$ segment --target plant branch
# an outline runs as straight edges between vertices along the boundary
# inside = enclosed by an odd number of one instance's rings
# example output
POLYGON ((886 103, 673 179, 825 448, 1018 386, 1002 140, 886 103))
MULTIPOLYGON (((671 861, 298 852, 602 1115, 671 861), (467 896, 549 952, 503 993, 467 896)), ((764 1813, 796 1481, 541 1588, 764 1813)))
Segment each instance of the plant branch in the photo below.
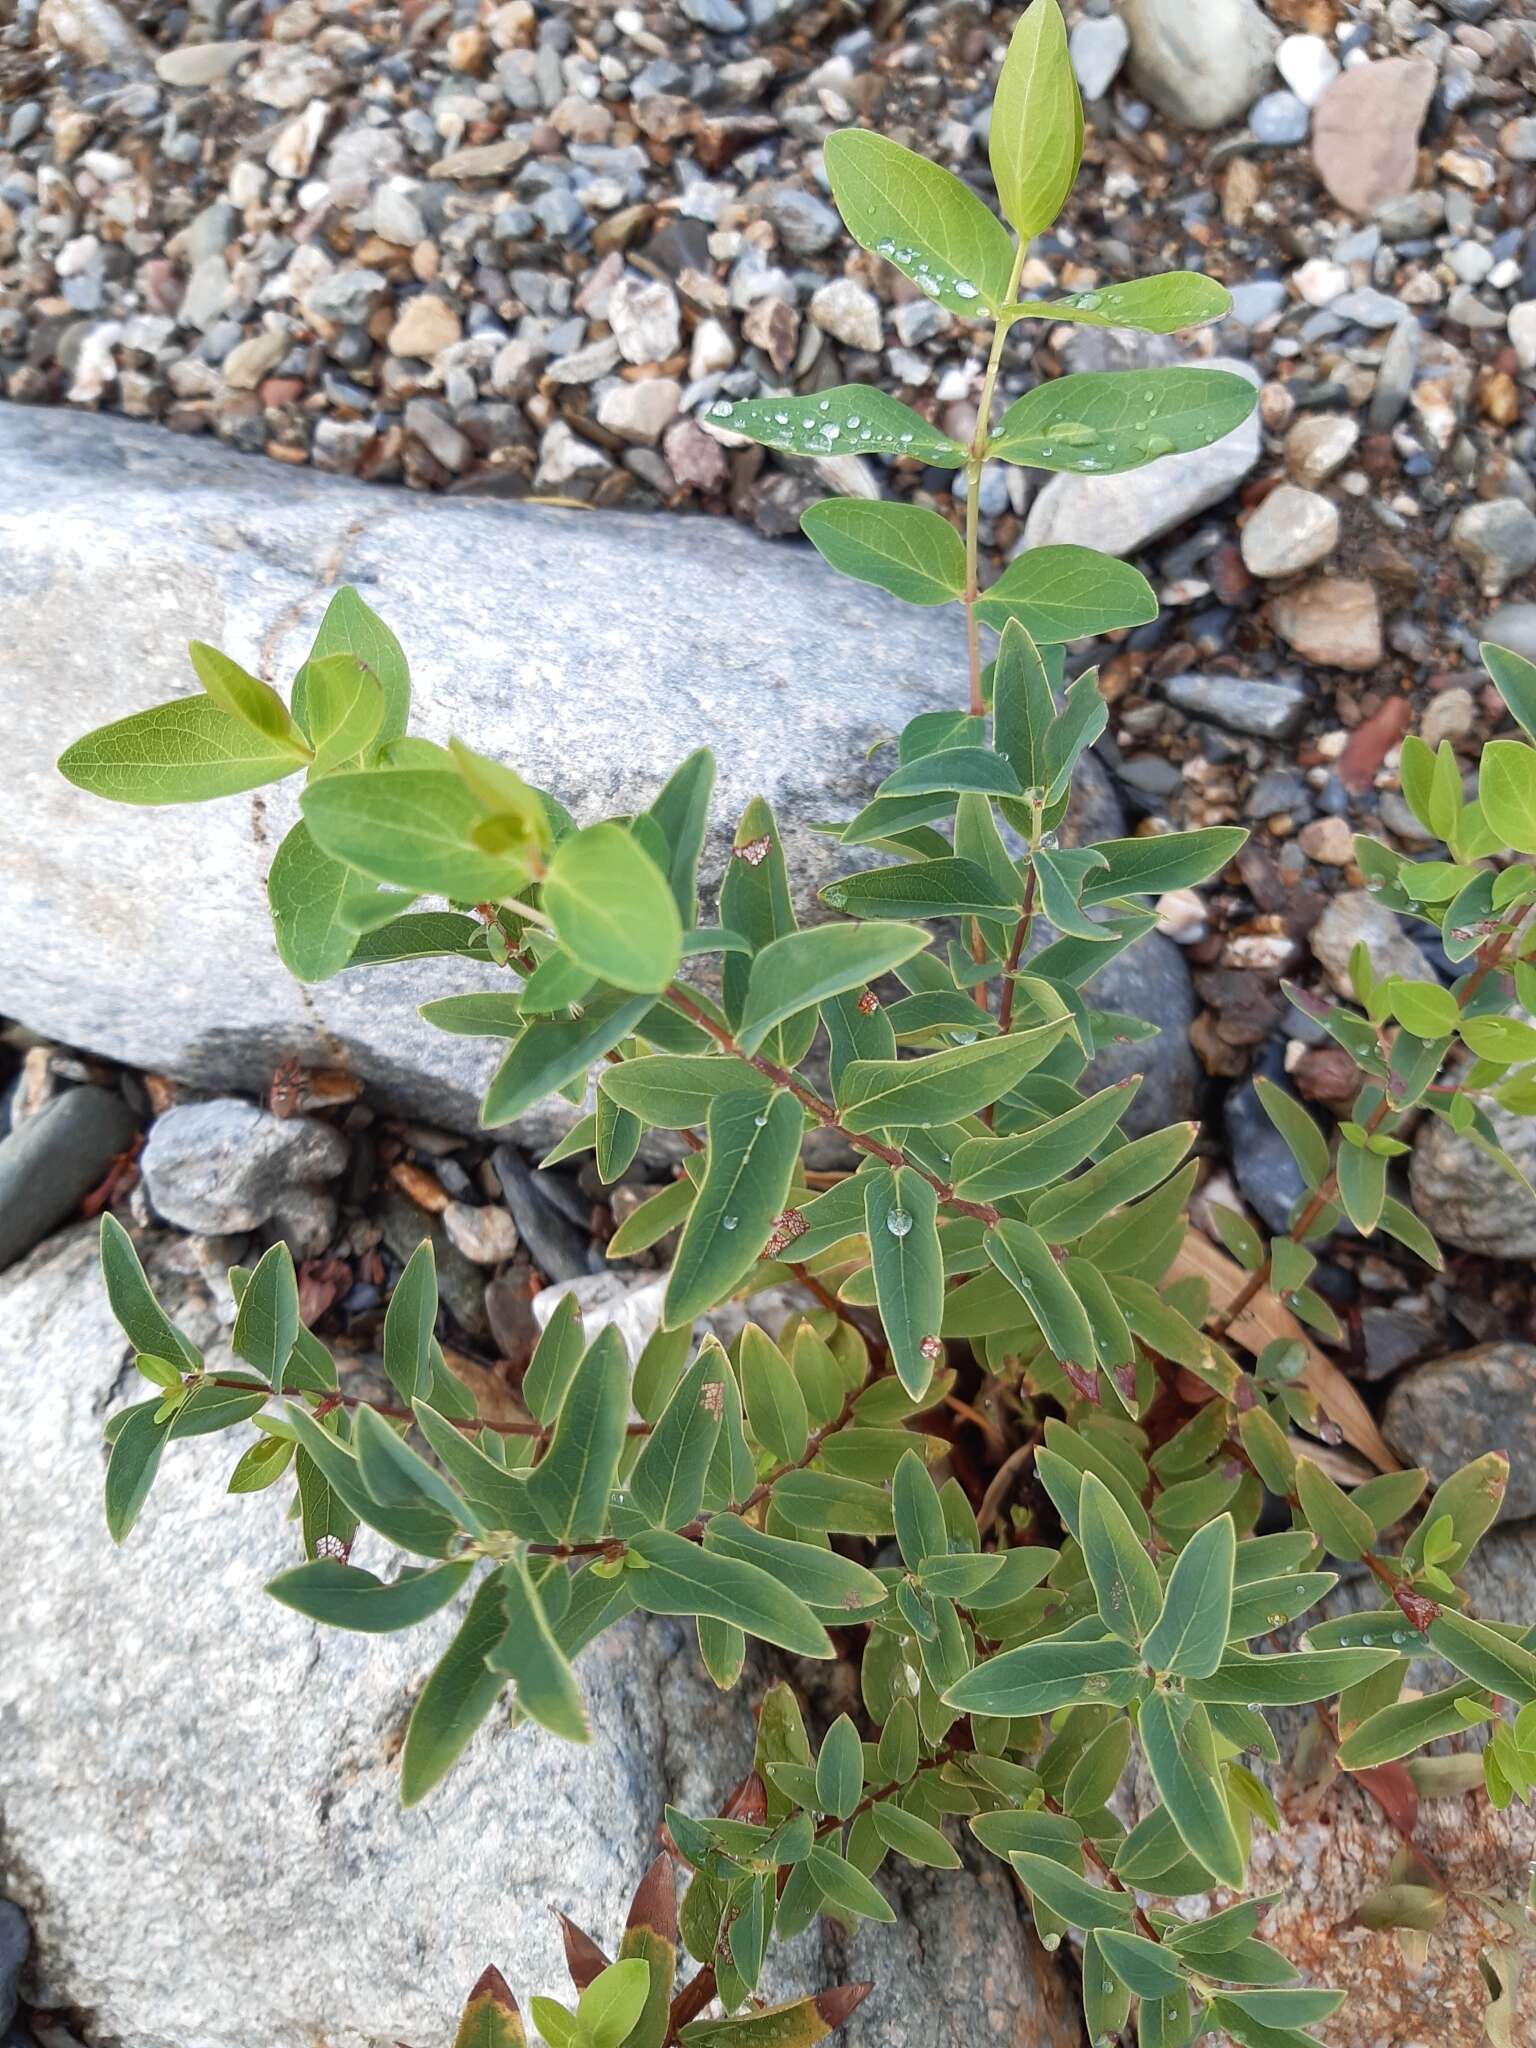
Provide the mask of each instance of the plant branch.
POLYGON ((666 991, 666 999, 709 1034, 723 1050, 753 1067, 776 1085, 787 1089, 825 1128, 836 1132, 851 1146, 896 1167, 907 1167, 929 1183, 945 1206, 991 1226, 998 1223, 1000 1212, 990 1204, 972 1202, 957 1196, 951 1186, 899 1150, 865 1134, 852 1131, 842 1123, 835 1108, 791 1072, 758 1054, 748 1054, 739 1046, 729 1030, 717 1022, 675 981, 666 991))

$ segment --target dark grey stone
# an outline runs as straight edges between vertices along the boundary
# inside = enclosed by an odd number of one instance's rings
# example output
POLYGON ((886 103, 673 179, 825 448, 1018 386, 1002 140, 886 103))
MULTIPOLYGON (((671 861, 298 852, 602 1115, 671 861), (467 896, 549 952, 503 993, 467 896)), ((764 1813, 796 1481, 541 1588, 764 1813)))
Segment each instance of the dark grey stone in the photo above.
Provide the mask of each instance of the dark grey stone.
POLYGON ((1179 709, 1209 719, 1231 730, 1262 738, 1282 739, 1291 735, 1298 728, 1309 700, 1307 691, 1299 684, 1257 681, 1233 676, 1184 674, 1171 677, 1163 684, 1164 695, 1179 709))
POLYGON ((1280 1135, 1265 1112, 1251 1081, 1246 1081, 1227 1095, 1224 1116, 1229 1155, 1241 1192, 1272 1233, 1287 1230, 1292 1206, 1305 1189, 1301 1173, 1280 1135))
POLYGON ((8 2027, 18 2008, 22 1972, 27 1962, 31 1946, 31 1935, 27 1918, 19 1906, 0 1897, 0 2030, 8 2027))
POLYGON ((137 1122, 120 1095, 90 1084, 66 1091, 0 1140, 0 1269, 10 1265, 74 1213, 83 1197, 101 1182, 114 1158, 132 1143, 137 1122))
POLYGON ((1437 1483, 1464 1464, 1492 1449, 1508 1453, 1511 1473, 1500 1517, 1513 1522, 1536 1514, 1536 1347, 1515 1341, 1485 1344, 1413 1367, 1392 1389, 1382 1415, 1382 1429, 1393 1449, 1408 1462, 1425 1467, 1437 1483))
POLYGON ((559 1206, 562 1186, 559 1175, 538 1173, 512 1145, 498 1145, 492 1159, 508 1206, 523 1242, 537 1265, 551 1283, 568 1280, 604 1269, 604 1257, 592 1242, 590 1230, 559 1206))

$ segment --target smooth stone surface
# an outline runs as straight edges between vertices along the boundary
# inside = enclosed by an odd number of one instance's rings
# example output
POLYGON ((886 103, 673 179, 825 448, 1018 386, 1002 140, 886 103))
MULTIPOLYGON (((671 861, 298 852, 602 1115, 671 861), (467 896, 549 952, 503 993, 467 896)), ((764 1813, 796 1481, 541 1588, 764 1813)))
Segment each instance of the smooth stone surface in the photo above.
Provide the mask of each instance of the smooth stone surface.
POLYGON ((1536 1514, 1536 1346, 1511 1341, 1489 1343, 1420 1364, 1404 1374, 1390 1393, 1381 1418, 1388 1444, 1408 1463, 1423 1466, 1437 1485, 1461 1466, 1493 1449, 1509 1454, 1510 1479, 1499 1517, 1512 1522, 1536 1514))
POLYGON ((1499 498, 1467 506, 1457 514, 1451 529, 1451 544, 1469 565, 1485 597, 1498 597, 1509 584, 1536 564, 1536 513, 1515 498, 1499 498))
POLYGON ((1169 701, 1191 715, 1212 719, 1231 730, 1259 737, 1284 738, 1296 730, 1309 700, 1306 690, 1297 684, 1274 683, 1219 675, 1186 674, 1170 677, 1162 686, 1169 701))
POLYGON ((1129 48, 1129 36, 1124 21, 1115 14, 1100 17, 1084 17, 1072 29, 1069 42, 1071 60, 1083 100, 1090 102, 1103 97, 1119 72, 1129 48))
POLYGON ((1238 118, 1260 92, 1269 77, 1279 36, 1253 0, 1126 0, 1121 10, 1131 37, 1130 78, 1137 91, 1169 117, 1187 127, 1204 130, 1216 129, 1238 118))
POLYGON ((1315 169, 1336 203, 1357 214, 1369 214, 1386 201, 1408 194, 1415 182, 1419 134, 1435 90, 1437 70, 1427 59, 1394 57, 1347 68, 1324 91, 1314 107, 1312 153, 1315 169))
POLYGON ((317 1253, 324 1245, 312 1241, 317 1215, 334 1217, 334 1205, 316 1194, 316 1184, 334 1179, 346 1168, 350 1150, 344 1137, 328 1124, 306 1117, 279 1118, 240 1099, 217 1099, 173 1107, 154 1121, 140 1162, 146 1192, 157 1215, 182 1229, 210 1235, 243 1233, 270 1223, 312 1239, 305 1249, 317 1253))
POLYGON ((1261 578, 1277 578, 1300 572, 1322 561, 1337 544, 1340 528, 1339 510, 1328 498, 1296 486, 1282 483, 1267 495, 1242 529, 1241 552, 1246 568, 1261 578))
POLYGON ((0 1269, 13 1263, 73 1214, 84 1197, 103 1180, 114 1158, 131 1145, 138 1125, 122 1096, 91 1084, 67 1090, 0 1140, 0 1269))
POLYGON ((1356 672, 1373 670, 1382 660, 1382 627, 1379 601, 1373 584, 1366 579, 1333 577, 1323 575, 1275 596, 1268 609, 1275 632, 1307 660, 1356 672))
MULTIPOLYGON (((714 1689, 680 1623, 637 1619, 602 1636, 577 1664, 594 1740, 575 1747, 492 1714, 440 1790, 411 1813, 398 1808, 398 1747, 411 1697, 455 1626, 455 1610, 392 1638, 320 1629, 263 1598, 263 1581, 298 1557, 284 1488, 236 1499, 225 1493, 233 1440, 207 1436, 173 1446, 129 1545, 113 1550, 100 1517, 102 1419, 137 1389, 98 1277, 95 1228, 79 1227, 0 1280, 0 1378, 14 1393, 17 1423, 5 1436, 0 1532, 7 1561, 7 1650, 0 1664, 6 1854, 16 1900, 34 1925, 29 2001, 90 2014, 93 2040, 133 2048, 374 2048, 447 2039, 471 1983, 494 1960, 519 1994, 568 1995, 553 1904, 610 1939, 651 1856, 664 1804, 715 1811, 748 1766, 761 1666, 731 1695, 714 1689)), ((844 2036, 849 2048, 972 2048, 985 2040, 1080 2048, 1072 1979, 1031 1943, 1017 1891, 997 1864, 974 1881, 958 1872, 902 1880, 910 1908, 892 1928, 862 1928, 851 1953, 877 1988, 844 2036)), ((182 1241, 161 1235, 144 1244, 151 1279, 194 1341, 211 1345, 219 1325, 182 1241)), ((822 1988, 850 1962, 825 1924, 797 1945, 789 1991, 822 1988)), ((354 1555, 371 1569, 393 1564, 387 1546, 366 1532, 354 1555)))
MULTIPOLYGON (((1536 1258, 1536 1202, 1497 1164, 1437 1117, 1422 1123, 1412 1151, 1410 1178, 1414 1207, 1429 1228, 1445 1243, 1487 1256, 1520 1259, 1536 1258)), ((1528 1180, 1536 1173, 1536 1129, 1530 1119, 1518 1118, 1491 1102, 1486 1109, 1499 1141, 1528 1180)))
MULTIPOLYGON (((66 743, 93 726, 194 689, 185 643, 204 638, 286 683, 304 656, 336 579, 353 581, 398 631, 414 668, 416 730, 440 741, 455 733, 557 793, 579 820, 642 808, 692 747, 713 745, 720 770, 701 878, 714 890, 742 807, 759 790, 775 806, 801 905, 847 861, 809 822, 858 810, 890 764, 864 755, 918 713, 964 701, 964 628, 959 616, 918 611, 831 573, 808 546, 777 547, 731 523, 435 499, 295 471, 129 422, 0 407, 0 634, 9 654, 0 682, 10 734, 6 805, 0 812, 0 1010, 48 1036, 213 1089, 264 1093, 281 1059, 353 1070, 395 1108, 455 1128, 472 1128, 497 1047, 432 1031, 416 1007, 433 996, 496 984, 494 972, 435 962, 354 972, 301 988, 276 958, 264 896, 265 870, 295 814, 295 782, 212 804, 154 810, 105 804, 65 784, 53 765, 66 743), (112 634, 81 634, 80 620, 111 615, 112 634), (190 878, 195 878, 196 944, 188 936, 190 878)), ((525 1128, 530 1149, 565 1127, 572 1113, 560 1103, 525 1128)))
MULTIPOLYGON (((1054 476, 1036 498, 1026 521, 1027 545, 1076 544, 1125 557, 1227 497, 1259 463, 1263 438, 1257 408, 1240 426, 1205 449, 1169 456, 1124 474, 1099 477, 1064 473, 1054 476)), ((1235 372, 1257 385, 1260 380, 1251 365, 1239 359, 1215 358, 1208 367, 1235 372)))
POLYGON ((1396 914, 1363 889, 1343 891, 1332 899, 1311 932, 1312 951, 1339 995, 1354 998, 1349 973, 1349 958, 1355 943, 1365 943, 1376 976, 1398 975, 1408 979, 1436 981, 1432 967, 1396 914))
POLYGON ((1482 624, 1481 638, 1495 645, 1505 647, 1536 661, 1536 604, 1518 603, 1504 606, 1489 614, 1482 624))

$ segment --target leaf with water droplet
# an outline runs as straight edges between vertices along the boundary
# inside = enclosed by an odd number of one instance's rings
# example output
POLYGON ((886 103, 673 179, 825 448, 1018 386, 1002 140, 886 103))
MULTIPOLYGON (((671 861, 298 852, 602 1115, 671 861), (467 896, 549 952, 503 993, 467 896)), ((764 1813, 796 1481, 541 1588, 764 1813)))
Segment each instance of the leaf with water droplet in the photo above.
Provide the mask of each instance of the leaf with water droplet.
POLYGON ((932 1186, 913 1169, 883 1167, 869 1174, 865 1182, 865 1216, 874 1274, 877 1305, 891 1350, 892 1360, 905 1390, 916 1400, 928 1390, 935 1361, 924 1341, 939 1331, 943 1313, 943 1260, 937 1226, 937 1195, 932 1186))
POLYGON ((932 607, 960 598, 965 584, 965 549, 959 533, 936 512, 911 504, 832 499, 810 506, 800 519, 803 532, 833 568, 859 581, 871 583, 912 604, 932 607))
POLYGON ((1007 309, 1011 316, 1092 326, 1130 328, 1151 333, 1171 333, 1221 319, 1231 310, 1231 296, 1225 287, 1199 272, 1173 271, 1105 287, 1096 292, 1070 293, 1052 300, 1020 301, 1007 309))
POLYGON ((841 455, 878 455, 893 459, 908 457, 932 467, 958 468, 967 460, 967 450, 902 402, 873 386, 845 385, 804 398, 776 397, 742 402, 716 401, 701 415, 709 425, 778 450, 802 457, 841 455))
POLYGON ((710 1105, 707 1122, 708 1153, 704 1177, 680 1241, 664 1304, 664 1326, 674 1328, 691 1321, 730 1294, 754 1267, 785 1204, 801 1141, 803 1118, 799 1103, 786 1091, 776 1091, 768 1105, 766 1123, 758 1124, 762 1095, 750 1089, 716 1098, 710 1105))
POLYGON ((878 134, 850 128, 830 135, 824 147, 825 168, 836 205, 854 239, 889 262, 950 312, 974 319, 984 312, 995 312, 1007 299, 1015 252, 1006 229, 971 190, 952 173, 878 134))
POLYGON ((1231 433, 1255 410, 1257 386, 1236 373, 1195 367, 1067 375, 1038 385, 1006 409, 987 454, 1027 466, 1079 473, 1127 472, 1163 455, 1200 449, 1231 433))

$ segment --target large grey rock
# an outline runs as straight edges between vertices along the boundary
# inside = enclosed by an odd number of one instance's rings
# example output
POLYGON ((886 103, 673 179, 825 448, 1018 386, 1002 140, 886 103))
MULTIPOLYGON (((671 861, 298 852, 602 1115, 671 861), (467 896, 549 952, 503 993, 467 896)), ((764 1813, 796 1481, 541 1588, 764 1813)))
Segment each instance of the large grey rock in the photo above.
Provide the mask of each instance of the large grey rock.
POLYGON ((271 1222, 302 1241, 302 1256, 321 1251, 335 1221, 334 1203, 315 1186, 344 1172, 350 1153, 346 1140, 335 1128, 307 1116, 280 1118, 241 1100, 216 1099, 172 1107, 153 1123, 141 1163, 146 1190, 157 1215, 186 1230, 217 1235, 247 1232, 271 1222))
POLYGON ((1125 0, 1121 10, 1131 37, 1130 78, 1136 89, 1172 119, 1188 127, 1209 131, 1235 121, 1261 92, 1269 76, 1280 37, 1253 0, 1125 0))
MULTIPOLYGON (((1486 1256, 1519 1259, 1536 1258, 1536 1202, 1498 1164, 1439 1118, 1426 1118, 1416 1138, 1410 1166, 1410 1181, 1414 1208, 1434 1234, 1445 1243, 1486 1256)), ((1536 1171, 1536 1125, 1491 1103, 1486 1107, 1499 1141, 1528 1180, 1536 1171)))
POLYGON ((1510 1461, 1509 1482, 1500 1514, 1513 1522, 1536 1514, 1536 1347, 1518 1341, 1485 1343, 1464 1351, 1424 1362, 1404 1374, 1390 1392, 1381 1423, 1389 1444, 1407 1463, 1423 1466, 1438 1484, 1463 1465, 1491 1450, 1506 1451, 1510 1461))
MULTIPOLYGON (((1228 435, 1204 449, 1166 457, 1124 474, 1099 477, 1064 473, 1053 477, 1034 501, 1025 526, 1028 545, 1067 544, 1087 546, 1122 557, 1132 555, 1152 541, 1229 496, 1258 463, 1261 452, 1261 426, 1257 410, 1228 435)), ((1251 365, 1239 359, 1217 358, 1208 366, 1240 374, 1256 385, 1260 380, 1251 365)))
MULTIPOLYGON (((553 1903, 606 1937, 619 1926, 668 1800, 699 1811, 718 1807, 751 1759, 753 1685, 718 1694, 680 1624, 637 1620, 603 1636, 578 1664, 594 1740, 578 1748, 492 1716, 437 1794, 409 1814, 398 1808, 397 1754, 409 1701, 454 1624, 449 1614, 393 1639, 319 1629, 262 1598, 262 1582, 297 1555, 283 1491, 231 1499, 232 1441, 208 1436, 174 1446, 128 1547, 114 1552, 101 1521, 102 1420, 140 1387, 100 1286, 93 1227, 62 1235, 0 1280, 0 1374, 11 1418, 0 1457, 0 1553, 6 1560, 6 1650, 0 1661, 0 1819, 9 1888, 34 1928, 27 1999, 78 2014, 91 2048, 373 2047, 445 2039, 469 1985, 494 1960, 521 1994, 564 1987, 553 1903)), ((850 1962, 877 1987, 846 2036, 850 2048, 970 2048, 981 2039, 1079 2048, 1067 1978, 1024 1940, 1020 1906, 1004 1875, 901 1880, 912 1917, 862 1934, 847 1958, 830 1932, 808 1935, 794 1959, 797 1989, 818 1988, 850 1962)), ((220 1327, 183 1239, 149 1238, 145 1262, 170 1311, 211 1354, 220 1327)), ((357 1560, 380 1569, 388 1550, 365 1536, 357 1560)))
POLYGON ((690 748, 712 744, 721 767, 704 875, 718 877, 732 822, 754 791, 773 801, 803 896, 830 877, 839 855, 808 823, 858 809, 884 771, 864 755, 918 712, 964 701, 965 656, 960 618, 913 610, 831 574, 808 548, 776 548, 732 523, 435 500, 291 470, 120 420, 0 407, 0 638, 9 751, 0 836, 0 1010, 52 1036, 217 1090, 264 1091, 280 1059, 349 1067, 403 1110, 469 1126, 497 1048, 431 1031, 415 1013, 422 1000, 492 980, 443 963, 356 972, 303 989, 277 961, 262 893, 267 865, 296 811, 293 784, 210 805, 146 811, 95 802, 57 777, 55 757, 82 730, 193 689, 184 644, 203 637, 285 683, 303 657, 336 579, 353 581, 398 630, 413 664, 417 728, 440 741, 453 732, 557 792, 580 820, 642 806, 690 748))

